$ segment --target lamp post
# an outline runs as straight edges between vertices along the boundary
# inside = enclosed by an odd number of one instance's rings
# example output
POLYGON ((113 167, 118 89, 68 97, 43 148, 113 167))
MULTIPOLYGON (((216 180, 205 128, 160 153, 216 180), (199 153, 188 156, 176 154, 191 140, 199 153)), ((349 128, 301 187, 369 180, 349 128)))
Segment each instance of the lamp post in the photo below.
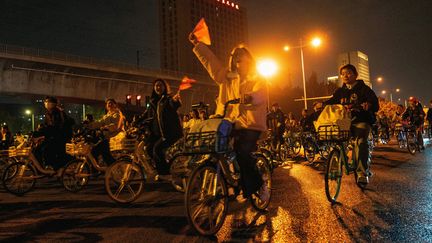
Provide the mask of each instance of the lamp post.
POLYGON ((271 59, 263 59, 257 62, 257 69, 259 73, 267 79, 266 81, 267 95, 267 110, 270 111, 270 104, 269 87, 268 83, 269 85, 268 79, 274 75, 277 71, 278 67, 275 61, 271 59))
MULTIPOLYGON (((308 47, 306 46, 312 45, 313 47, 317 47, 321 45, 321 39, 316 37, 316 38, 313 39, 310 44, 303 44, 303 40, 301 38, 300 41, 300 45, 292 48, 300 48, 301 62, 302 72, 303 90, 304 108, 307 109, 307 99, 306 82, 305 77, 304 62, 304 58, 303 47, 308 47)), ((284 51, 289 51, 291 48, 287 45, 283 47, 284 51)))
MULTIPOLYGON (((393 102, 393 94, 391 90, 389 93, 390 102, 393 102)), ((399 87, 398 89, 397 87, 395 90, 396 93, 399 93, 400 91, 399 87)), ((385 91, 384 89, 381 93, 384 95, 387 93, 386 89, 385 91)))
POLYGON ((33 128, 35 128, 34 115, 34 114, 31 110, 27 110, 24 112, 28 115, 31 115, 31 121, 32 127, 31 125, 32 131, 36 130, 33 128))

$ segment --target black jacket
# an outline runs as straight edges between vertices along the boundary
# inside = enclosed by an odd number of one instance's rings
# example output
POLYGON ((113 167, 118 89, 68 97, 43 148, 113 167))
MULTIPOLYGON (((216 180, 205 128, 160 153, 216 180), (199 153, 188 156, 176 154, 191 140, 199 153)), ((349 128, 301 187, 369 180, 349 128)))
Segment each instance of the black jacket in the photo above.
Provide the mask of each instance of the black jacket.
POLYGON ((379 110, 379 104, 377 96, 371 88, 365 84, 363 80, 357 80, 357 84, 350 90, 345 84, 340 88, 335 91, 332 98, 325 103, 326 105, 333 104, 347 104, 351 105, 355 108, 360 108, 362 104, 366 102, 369 103, 369 108, 367 111, 362 109, 355 109, 352 111, 353 123, 364 122, 368 123, 371 125, 375 123, 376 119, 375 113, 379 110))
POLYGON ((282 110, 279 109, 274 112, 272 111, 267 114, 267 128, 270 129, 271 129, 276 132, 277 131, 283 132, 285 129, 285 115, 282 111, 282 110), (281 126, 278 126, 278 122, 279 124, 281 126))
POLYGON ((407 120, 409 120, 412 125, 418 126, 423 125, 424 118, 425 114, 423 110, 422 106, 419 102, 415 107, 408 106, 404 113, 402 115, 402 119, 407 120))
POLYGON ((429 121, 432 121, 432 108, 429 108, 428 110, 426 119, 429 121))
POLYGON ((151 137, 162 137, 168 140, 173 141, 177 140, 183 136, 182 129, 179 117, 177 111, 182 104, 178 101, 173 100, 171 96, 167 95, 163 95, 159 100, 155 98, 151 99, 148 107, 144 113, 142 118, 146 120, 151 119, 150 125, 151 137))

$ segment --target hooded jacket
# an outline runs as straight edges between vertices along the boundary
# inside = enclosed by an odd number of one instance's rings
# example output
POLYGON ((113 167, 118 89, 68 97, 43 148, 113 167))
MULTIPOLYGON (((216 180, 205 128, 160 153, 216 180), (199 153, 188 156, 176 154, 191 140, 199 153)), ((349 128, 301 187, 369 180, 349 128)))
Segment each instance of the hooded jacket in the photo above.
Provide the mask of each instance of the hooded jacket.
POLYGON ((229 73, 228 69, 223 67, 220 61, 206 45, 202 43, 199 43, 194 47, 193 51, 199 60, 206 69, 211 77, 219 86, 219 93, 216 113, 222 116, 223 112, 224 103, 232 99, 243 98, 245 94, 252 96, 252 103, 248 105, 240 104, 231 105, 228 109, 226 117, 234 121, 235 121, 235 129, 248 129, 260 131, 266 131, 267 97, 267 90, 265 80, 255 75, 247 77, 246 80, 240 80, 239 74, 230 72, 229 73))
POLYGON ((357 80, 357 82, 350 90, 346 84, 336 90, 331 99, 325 102, 326 105, 337 104, 349 104, 355 107, 359 107, 365 102, 369 103, 369 109, 367 110, 360 109, 360 110, 352 110, 353 123, 365 122, 371 125, 376 122, 376 117, 375 113, 379 111, 379 104, 377 96, 371 88, 365 84, 363 80, 357 80))

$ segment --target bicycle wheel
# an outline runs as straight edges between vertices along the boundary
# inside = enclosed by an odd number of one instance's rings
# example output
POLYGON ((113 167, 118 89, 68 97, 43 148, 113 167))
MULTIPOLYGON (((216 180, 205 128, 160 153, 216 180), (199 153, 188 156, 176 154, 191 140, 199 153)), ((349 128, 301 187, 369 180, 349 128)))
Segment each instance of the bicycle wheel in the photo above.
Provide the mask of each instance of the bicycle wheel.
POLYGON ((257 163, 257 167, 263 181, 263 184, 261 188, 258 192, 251 195, 250 198, 251 203, 254 208, 259 211, 265 211, 270 203, 272 191, 271 192, 272 184, 272 178, 269 163, 265 157, 260 155, 256 157, 257 163), (261 193, 268 193, 268 197, 264 199, 262 199, 261 193))
POLYGON ((279 154, 280 157, 283 163, 284 162, 289 158, 289 149, 287 144, 286 143, 282 143, 280 147, 279 154))
POLYGON ((220 174, 218 175, 216 168, 213 166, 203 165, 196 168, 191 175, 188 182, 185 195, 185 205, 189 224, 198 232, 202 235, 213 235, 218 232, 224 223, 228 208, 228 195, 227 186, 224 177, 220 174))
POLYGON ((342 177, 343 173, 342 168, 342 162, 340 159, 340 151, 335 149, 330 152, 329 158, 327 162, 325 177, 325 190, 328 201, 332 203, 335 203, 339 194, 340 190, 342 177))
POLYGON ((81 190, 84 186, 88 184, 89 178, 91 174, 89 165, 85 162, 87 161, 81 159, 77 159, 77 160, 70 161, 65 167, 65 168, 62 174, 62 183, 64 187, 67 191, 73 192, 77 192, 81 190))
POLYGON ((107 193, 110 198, 116 202, 125 204, 130 203, 136 200, 142 193, 145 181, 145 175, 143 169, 138 164, 133 162, 129 160, 118 160, 109 167, 108 168, 105 174, 105 188, 107 193))
POLYGON ((21 196, 33 189, 36 181, 36 171, 32 165, 19 162, 15 162, 6 167, 4 171, 2 180, 4 188, 9 192, 18 196, 21 196))
POLYGON ((304 146, 304 153, 307 161, 311 163, 314 161, 315 157, 315 146, 312 141, 307 141, 304 146))
POLYGON ((408 150, 410 154, 414 155, 416 153, 417 149, 417 144, 413 142, 409 142, 407 145, 408 150))
POLYGON ((297 156, 300 153, 302 145, 301 142, 301 140, 297 139, 296 139, 292 145, 291 150, 292 150, 293 156, 297 156))

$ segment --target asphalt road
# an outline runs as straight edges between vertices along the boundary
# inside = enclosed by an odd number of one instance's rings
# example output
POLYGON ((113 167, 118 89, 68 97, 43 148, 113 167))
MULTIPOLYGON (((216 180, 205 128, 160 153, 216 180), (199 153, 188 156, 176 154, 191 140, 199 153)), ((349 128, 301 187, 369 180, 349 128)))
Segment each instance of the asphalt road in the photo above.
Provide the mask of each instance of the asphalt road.
POLYGON ((398 149, 394 145, 378 146, 374 153, 372 169, 374 174, 366 190, 362 191, 354 184, 354 175, 344 176, 338 204, 332 206, 325 198, 322 162, 307 166, 303 161, 288 162, 286 166, 276 169, 273 175, 273 195, 268 214, 260 214, 253 210, 248 202, 240 199, 230 203, 229 215, 223 227, 215 237, 200 237, 188 226, 183 207, 183 194, 174 191, 169 183, 148 184, 145 192, 133 205, 121 206, 111 201, 105 193, 101 178, 90 182, 89 186, 77 194, 67 192, 53 179, 39 181, 35 190, 22 197, 13 196, 0 189, 0 240, 15 242, 27 241, 38 242, 93 242, 97 241, 116 242, 198 242, 225 241, 243 242, 252 241, 298 242, 432 242, 432 175, 432 146, 424 152, 414 156, 398 149))

